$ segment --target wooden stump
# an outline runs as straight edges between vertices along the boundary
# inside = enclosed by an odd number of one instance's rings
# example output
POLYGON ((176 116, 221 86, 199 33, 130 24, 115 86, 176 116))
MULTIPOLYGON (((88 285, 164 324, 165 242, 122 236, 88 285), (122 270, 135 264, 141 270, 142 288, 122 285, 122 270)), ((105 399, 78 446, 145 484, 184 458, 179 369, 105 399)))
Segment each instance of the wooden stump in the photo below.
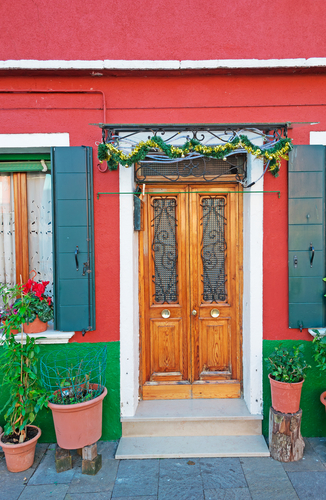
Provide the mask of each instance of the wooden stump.
POLYGON ((302 412, 301 408, 298 412, 291 414, 286 414, 276 411, 271 406, 269 417, 269 449, 273 459, 283 462, 289 462, 302 460, 305 444, 300 431, 301 424, 302 412))

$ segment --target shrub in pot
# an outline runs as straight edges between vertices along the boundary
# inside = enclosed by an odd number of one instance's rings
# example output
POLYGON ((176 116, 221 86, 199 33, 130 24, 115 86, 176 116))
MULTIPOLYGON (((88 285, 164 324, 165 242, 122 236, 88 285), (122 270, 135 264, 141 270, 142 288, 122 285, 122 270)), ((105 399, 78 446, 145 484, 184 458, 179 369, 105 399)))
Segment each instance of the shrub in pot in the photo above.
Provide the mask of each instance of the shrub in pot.
POLYGON ((107 393, 105 385, 105 375, 107 351, 106 345, 96 346, 90 345, 80 346, 70 353, 64 352, 50 353, 41 358, 40 366, 43 385, 50 394, 48 405, 52 411, 57 441, 60 447, 66 449, 78 449, 95 443, 100 439, 102 432, 102 410, 103 400, 107 393))
MULTIPOLYGON (((316 366, 322 371, 326 371, 326 336, 320 334, 318 330, 313 330, 316 335, 313 340, 314 348, 314 359, 316 362, 316 366)), ((325 407, 326 411, 326 390, 320 395, 320 400, 325 407)))
POLYGON ((9 399, 2 410, 6 410, 4 431, 0 436, 0 443, 4 452, 8 470, 12 472, 19 472, 27 469, 33 465, 36 444, 41 434, 41 430, 32 424, 38 412, 43 406, 47 406, 47 395, 45 391, 39 384, 37 367, 40 348, 36 343, 36 339, 28 336, 23 343, 23 334, 20 342, 11 332, 12 328, 20 329, 25 317, 25 305, 23 296, 19 308, 5 322, 3 329, 3 334, 0 341, 2 370, 4 374, 3 382, 9 386, 9 399))
POLYGON ((306 373, 306 371, 309 367, 304 358, 302 344, 289 350, 285 348, 281 345, 275 348, 274 352, 266 359, 269 372, 269 378, 271 387, 272 401, 272 407, 277 411, 284 413, 296 413, 300 408, 300 403, 302 386, 306 373))

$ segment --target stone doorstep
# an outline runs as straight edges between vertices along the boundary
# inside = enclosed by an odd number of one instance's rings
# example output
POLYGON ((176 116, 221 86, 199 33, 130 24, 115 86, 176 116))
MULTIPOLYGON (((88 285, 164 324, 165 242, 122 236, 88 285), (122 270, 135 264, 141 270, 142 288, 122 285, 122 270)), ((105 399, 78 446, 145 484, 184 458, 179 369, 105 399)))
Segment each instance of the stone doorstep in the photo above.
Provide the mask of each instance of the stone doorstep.
POLYGON ((164 421, 168 421, 172 420, 176 421, 180 420, 184 421, 188 420, 192 421, 199 420, 240 420, 263 420, 262 414, 256 415, 251 415, 243 399, 193 399, 191 400, 166 400, 140 401, 134 416, 121 416, 121 422, 131 422, 157 420, 164 421))
POLYGON ((216 420, 176 420, 157 419, 155 420, 150 420, 122 422, 122 437, 143 437, 176 436, 203 436, 232 435, 236 436, 247 435, 262 435, 262 427, 261 420, 240 419, 234 420, 222 419, 216 420))
POLYGON ((203 399, 201 400, 180 400, 140 401, 134 416, 121 418, 122 426, 122 437, 131 437, 188 436, 207 436, 228 435, 233 436, 262 435, 262 415, 251 415, 243 399, 203 399))
POLYGON ((196 457, 269 457, 270 454, 263 435, 251 435, 249 436, 192 436, 138 437, 123 437, 120 439, 115 458, 120 459, 178 458, 196 457))

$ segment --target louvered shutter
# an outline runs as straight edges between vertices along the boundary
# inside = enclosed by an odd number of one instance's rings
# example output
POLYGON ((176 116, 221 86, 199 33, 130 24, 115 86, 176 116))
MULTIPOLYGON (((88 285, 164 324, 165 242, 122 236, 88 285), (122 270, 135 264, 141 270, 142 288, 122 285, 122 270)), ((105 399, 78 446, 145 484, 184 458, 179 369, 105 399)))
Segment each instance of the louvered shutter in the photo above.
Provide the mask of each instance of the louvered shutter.
POLYGON ((300 145, 294 147, 289 159, 288 189, 289 199, 289 234, 288 238, 289 256, 289 328, 304 328, 325 326, 325 284, 322 279, 325 275, 325 146, 300 145))
POLYGON ((95 306, 93 212, 92 159, 92 148, 86 147, 54 147, 52 151, 51 159, 52 171, 54 239, 53 245, 54 255, 54 286, 55 318, 54 323, 55 329, 63 331, 86 331, 95 329, 95 306))

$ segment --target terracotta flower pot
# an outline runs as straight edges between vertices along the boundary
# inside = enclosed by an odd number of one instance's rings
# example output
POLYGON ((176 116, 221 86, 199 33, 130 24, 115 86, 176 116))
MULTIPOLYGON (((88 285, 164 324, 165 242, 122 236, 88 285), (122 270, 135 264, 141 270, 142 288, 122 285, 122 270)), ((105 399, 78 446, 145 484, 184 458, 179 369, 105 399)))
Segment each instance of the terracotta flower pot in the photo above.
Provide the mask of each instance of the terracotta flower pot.
POLYGON ((35 320, 32 322, 28 324, 29 323, 24 323, 23 325, 23 329, 24 333, 30 334, 31 333, 38 333, 43 332, 47 330, 47 322, 43 322, 36 316, 35 320))
POLYGON ((326 399, 325 401, 326 395, 326 391, 322 393, 320 397, 321 404, 322 403, 325 407, 325 412, 326 410, 326 399))
POLYGON ((35 453, 36 444, 41 435, 41 431, 37 426, 30 425, 29 428, 34 428, 38 430, 38 432, 36 436, 28 441, 18 444, 3 443, 2 438, 4 434, 2 433, 0 436, 0 444, 2 447, 5 455, 6 463, 7 467, 10 472, 18 472, 25 471, 33 465, 35 453))
POLYGON ((300 408, 300 404, 302 385, 305 380, 295 383, 290 383, 280 382, 273 379, 269 373, 269 378, 271 387, 272 401, 272 407, 277 411, 284 413, 296 413, 300 408))
POLYGON ((65 405, 56 404, 49 402, 48 406, 52 411, 57 441, 58 445, 64 449, 78 449, 93 444, 99 440, 102 434, 102 412, 103 400, 107 393, 107 389, 105 387, 103 391, 98 397, 91 400, 80 403, 65 405))

